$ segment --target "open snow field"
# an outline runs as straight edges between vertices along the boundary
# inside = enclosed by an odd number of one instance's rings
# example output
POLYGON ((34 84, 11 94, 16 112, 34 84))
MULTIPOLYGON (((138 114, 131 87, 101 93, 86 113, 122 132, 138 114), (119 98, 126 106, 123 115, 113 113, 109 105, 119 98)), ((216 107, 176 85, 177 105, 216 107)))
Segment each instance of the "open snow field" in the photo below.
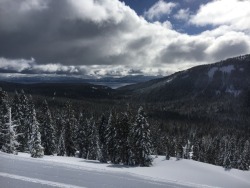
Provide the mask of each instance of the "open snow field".
POLYGON ((177 187, 181 188, 186 187, 214 187, 237 188, 250 188, 250 171, 242 171, 234 169, 227 171, 221 167, 184 159, 177 161, 174 157, 169 160, 165 160, 164 156, 160 156, 154 160, 152 167, 131 167, 119 165, 107 164, 102 164, 97 161, 71 157, 45 156, 42 158, 31 158, 29 154, 24 153, 20 153, 16 156, 0 152, 0 187, 7 188, 19 188, 23 187, 28 188, 36 186, 37 187, 58 187, 62 188, 67 187, 77 188, 81 187, 94 188, 108 187, 106 188, 131 187, 142 188, 153 187, 164 187, 168 188, 177 187))

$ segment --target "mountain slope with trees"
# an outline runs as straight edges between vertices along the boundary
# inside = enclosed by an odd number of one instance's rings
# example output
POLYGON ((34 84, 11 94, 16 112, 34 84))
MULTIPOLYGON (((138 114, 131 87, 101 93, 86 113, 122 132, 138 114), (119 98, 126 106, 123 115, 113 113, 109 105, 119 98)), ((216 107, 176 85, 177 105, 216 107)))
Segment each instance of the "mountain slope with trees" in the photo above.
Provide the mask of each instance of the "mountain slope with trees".
POLYGON ((175 73, 175 74, 162 78, 152 80, 147 82, 125 86, 118 89, 120 92, 125 93, 133 98, 137 100, 151 102, 161 102, 168 101, 185 99, 208 98, 219 98, 227 96, 231 96, 236 97, 246 94, 250 89, 250 55, 246 55, 237 57, 224 60, 214 64, 197 66, 187 70, 175 73))

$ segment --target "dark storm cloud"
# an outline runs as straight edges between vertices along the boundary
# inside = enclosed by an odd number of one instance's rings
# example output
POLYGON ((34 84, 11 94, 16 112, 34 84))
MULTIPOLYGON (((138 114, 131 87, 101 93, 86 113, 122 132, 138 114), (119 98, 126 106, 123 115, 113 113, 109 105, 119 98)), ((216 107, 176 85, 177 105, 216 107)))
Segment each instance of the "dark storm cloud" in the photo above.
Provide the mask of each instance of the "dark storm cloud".
POLYGON ((183 61, 188 60, 188 61, 199 62, 203 61, 207 58, 206 57, 205 51, 208 46, 208 44, 204 42, 199 41, 195 41, 195 40, 187 42, 185 41, 181 41, 177 40, 179 41, 174 42, 169 45, 164 49, 161 52, 159 58, 162 63, 174 64, 183 63, 183 61))
POLYGON ((137 50, 142 48, 147 45, 148 45, 152 42, 152 38, 150 37, 142 37, 144 38, 140 38, 130 42, 128 45, 128 48, 133 50, 137 50))
POLYGON ((223 59, 226 57, 232 57, 237 56, 240 54, 244 54, 248 53, 250 49, 248 45, 247 41, 240 39, 235 39, 237 40, 232 40, 220 41, 210 52, 211 56, 216 59, 223 59))
MULTIPOLYGON (((35 3, 28 4, 27 0, 16 0, 11 3, 4 1, 0 2, 1 17, 0 24, 5 29, 0 29, 0 41, 2 45, 0 47, 0 57, 15 59, 19 58, 28 59, 32 57, 35 59, 38 64, 59 63, 66 65, 81 65, 104 64, 112 64, 118 61, 123 63, 125 56, 118 54, 106 54, 105 50, 112 47, 112 41, 122 33, 127 32, 134 28, 133 23, 128 22, 129 17, 118 21, 108 18, 100 21, 92 20, 93 19, 74 15, 73 9, 68 0, 45 0, 43 4, 38 4, 44 1, 36 0, 31 0, 35 3), (27 7, 22 9, 24 3, 27 3, 27 7), (8 15, 12 18, 8 22, 8 15), (110 42, 106 40, 110 38, 110 42), (122 58, 120 61, 118 57, 122 58)), ((96 16, 93 11, 93 16, 96 16)))

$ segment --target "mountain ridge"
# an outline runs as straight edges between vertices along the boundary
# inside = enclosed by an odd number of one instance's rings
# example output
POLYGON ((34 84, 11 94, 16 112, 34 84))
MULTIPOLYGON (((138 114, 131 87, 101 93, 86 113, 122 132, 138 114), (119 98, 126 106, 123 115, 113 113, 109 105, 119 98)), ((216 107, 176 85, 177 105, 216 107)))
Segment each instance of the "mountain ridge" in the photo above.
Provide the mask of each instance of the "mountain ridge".
POLYGON ((120 92, 124 93, 128 96, 141 101, 154 102, 176 100, 183 99, 187 99, 203 97, 220 97, 225 95, 237 97, 242 94, 249 90, 250 82, 250 60, 250 54, 245 55, 227 59, 213 64, 204 65, 200 65, 183 71, 177 72, 171 75, 162 78, 156 79, 141 83, 125 86, 118 89, 120 92))

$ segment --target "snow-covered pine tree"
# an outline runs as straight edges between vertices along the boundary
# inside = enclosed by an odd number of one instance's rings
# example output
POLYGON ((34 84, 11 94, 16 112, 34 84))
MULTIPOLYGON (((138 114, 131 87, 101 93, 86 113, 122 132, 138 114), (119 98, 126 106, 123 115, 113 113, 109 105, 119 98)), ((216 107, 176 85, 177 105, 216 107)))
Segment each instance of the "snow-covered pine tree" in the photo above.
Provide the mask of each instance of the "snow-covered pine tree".
POLYGON ((93 117, 87 120, 87 124, 89 124, 90 129, 91 133, 89 137, 90 144, 89 147, 89 151, 87 157, 87 159, 96 160, 98 160, 98 152, 101 152, 97 150, 99 149, 98 148, 99 144, 98 131, 94 120, 93 117))
POLYGON ((186 159, 190 159, 191 145, 191 143, 188 139, 187 142, 185 146, 183 148, 183 158, 186 159))
POLYGON ((152 163, 152 159, 150 155, 151 153, 152 144, 151 143, 151 136, 150 132, 149 125, 145 116, 145 114, 143 108, 144 107, 140 107, 138 111, 134 125, 134 135, 135 155, 136 159, 135 161, 136 165, 143 166, 150 166, 152 163))
POLYGON ((227 146, 228 138, 225 136, 224 136, 220 139, 219 148, 219 153, 217 157, 218 157, 216 160, 216 165, 223 166, 224 166, 224 162, 227 154, 227 146))
MULTIPOLYGON (((99 159, 97 153, 100 152, 100 147, 98 152, 97 150, 99 149, 96 147, 100 146, 99 143, 98 132, 94 121, 93 118, 86 118, 82 115, 80 115, 78 125, 78 133, 76 137, 77 146, 79 150, 79 157, 81 157, 87 159, 91 159, 96 160, 94 159, 99 159)), ((99 158, 101 154, 99 153, 99 158)))
POLYGON ((21 124, 17 127, 17 133, 23 133, 18 137, 18 141, 20 144, 18 149, 22 152, 27 151, 29 150, 28 146, 28 142, 30 139, 31 132, 30 127, 32 119, 32 113, 31 113, 33 109, 28 108, 30 107, 28 99, 25 94, 23 90, 21 90, 21 92, 19 96, 16 96, 17 99, 13 101, 13 106, 18 106, 17 110, 16 108, 12 109, 15 111, 19 110, 19 113, 14 116, 14 120, 21 124))
POLYGON ((65 133, 65 132, 64 128, 62 128, 58 143, 57 150, 57 156, 64 156, 66 154, 65 143, 64 139, 65 133))
MULTIPOLYGON (((8 111, 9 107, 8 94, 0 88, 0 133, 3 133, 5 128, 6 128, 6 122, 7 124, 9 120, 8 117, 8 111)), ((0 134, 0 150, 5 142, 4 134, 0 134)))
POLYGON ((84 156, 84 145, 85 131, 84 126, 85 118, 83 114, 84 113, 80 113, 77 126, 77 130, 76 141, 77 149, 79 152, 78 158, 79 156, 79 158, 83 158, 84 156))
POLYGON ((227 168, 227 170, 232 168, 230 159, 230 155, 231 155, 229 151, 225 156, 223 164, 223 166, 226 170, 227 168))
POLYGON ((110 112, 110 114, 107 127, 107 141, 108 151, 109 157, 112 163, 117 163, 117 152, 118 152, 116 148, 117 146, 116 139, 117 135, 116 124, 116 118, 114 113, 112 112, 110 112))
POLYGON ((135 138, 135 124, 133 123, 131 123, 130 127, 130 131, 128 137, 129 150, 128 155, 128 165, 133 166, 137 165, 136 162, 136 153, 135 138))
POLYGON ((102 114, 99 126, 99 147, 100 151, 99 156, 99 161, 103 163, 107 163, 108 159, 108 152, 107 135, 107 129, 108 121, 105 115, 106 114, 102 114))
POLYGON ((249 170, 250 162, 249 164, 250 156, 250 145, 248 140, 247 140, 244 145, 243 151, 240 156, 238 167, 238 169, 243 170, 249 170))
POLYGON ((194 140, 194 143, 192 147, 192 159, 196 161, 199 161, 199 141, 198 140, 194 140))
POLYGON ((55 142, 55 132, 52 119, 51 113, 49 109, 47 101, 45 100, 42 105, 42 107, 40 117, 40 125, 41 135, 42 145, 44 148, 44 154, 47 155, 52 155, 55 151, 56 147, 55 142))
MULTIPOLYGON (((13 110, 11 110, 12 114, 12 120, 18 125, 20 125, 21 115, 21 105, 20 96, 18 92, 16 90, 12 101, 11 109, 13 110)), ((18 127, 17 130, 19 129, 18 127)))
POLYGON ((117 145, 116 148, 118 151, 118 158, 117 162, 121 162, 124 164, 128 165, 129 161, 129 143, 128 139, 129 135, 131 122, 129 118, 129 116, 127 112, 123 113, 121 113, 118 119, 117 124, 117 133, 116 140, 117 145))
POLYGON ((228 148, 230 155, 231 167, 233 168, 237 168, 237 159, 238 161, 237 157, 237 153, 236 155, 237 150, 236 145, 236 137, 232 136, 234 137, 231 137, 231 138, 228 144, 229 144, 228 148))
POLYGON ((176 141, 175 149, 176 151, 176 160, 181 160, 179 159, 183 157, 183 152, 182 139, 180 138, 179 137, 176 141))
POLYGON ((77 131, 73 130, 76 128, 76 120, 74 114, 74 110, 73 112, 72 106, 69 101, 68 103, 67 101, 65 108, 64 107, 65 121, 65 139, 65 143, 66 155, 69 156, 74 156, 76 151, 75 144, 73 140, 76 136, 73 134, 77 131))
POLYGON ((164 138, 164 140, 165 144, 164 142, 165 148, 165 152, 166 160, 169 160, 170 158, 170 150, 169 152, 170 148, 170 143, 169 138, 165 137, 167 138, 164 138))
POLYGON ((33 109, 32 118, 32 123, 31 121, 32 129, 32 133, 30 138, 29 145, 31 156, 32 157, 36 158, 41 157, 43 157, 44 153, 44 149, 41 144, 41 136, 39 130, 39 124, 37 120, 36 115, 35 109, 33 109))
POLYGON ((9 108, 8 112, 8 116, 9 118, 8 123, 5 123, 5 128, 2 130, 1 135, 2 135, 4 139, 4 143, 2 147, 2 151, 7 153, 11 153, 16 155, 18 154, 17 150, 17 146, 20 144, 17 141, 18 134, 16 134, 16 129, 17 125, 12 121, 11 112, 11 108, 9 108))

